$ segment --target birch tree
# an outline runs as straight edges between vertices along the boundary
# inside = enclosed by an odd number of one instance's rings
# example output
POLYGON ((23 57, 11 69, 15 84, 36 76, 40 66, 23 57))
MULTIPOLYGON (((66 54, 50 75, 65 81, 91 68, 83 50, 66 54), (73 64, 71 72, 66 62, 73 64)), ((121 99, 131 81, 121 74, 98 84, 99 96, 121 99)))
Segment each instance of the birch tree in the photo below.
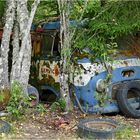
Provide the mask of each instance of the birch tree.
POLYGON ((18 54, 18 58, 14 66, 13 64, 13 69, 12 73, 13 77, 12 76, 12 81, 16 80, 20 82, 22 85, 25 92, 26 93, 28 92, 26 91, 28 83, 30 71, 31 55, 31 43, 30 30, 35 12, 40 1, 41 0, 35 0, 32 6, 32 11, 31 9, 30 17, 27 7, 27 1, 25 0, 21 0, 23 1, 17 1, 17 19, 19 22, 19 26, 21 38, 21 46, 18 54))
POLYGON ((38 5, 40 1, 41 0, 35 0, 32 6, 32 9, 29 17, 29 12, 27 8, 27 0, 17 1, 19 0, 7 0, 7 3, 6 20, 3 35, 1 46, 0 55, 0 77, 1 75, 0 84, 0 89, 1 87, 8 88, 6 87, 10 88, 10 80, 11 82, 15 80, 19 82, 22 85, 25 92, 26 94, 28 82, 29 77, 31 54, 31 43, 30 30, 33 19, 34 16, 38 5), (9 76, 8 69, 8 57, 9 47, 10 37, 12 33, 13 35, 13 55, 12 68, 11 77, 9 76), (12 32, 13 26, 14 27, 13 34, 12 32), (19 41, 21 41, 21 45, 20 46, 19 41))
POLYGON ((5 23, 3 35, 0 51, 0 60, 1 58, 0 63, 1 67, 0 74, 1 79, 0 80, 0 88, 9 88, 9 83, 8 68, 8 58, 9 46, 10 38, 14 22, 15 14, 15 0, 8 0, 7 3, 6 17, 6 21, 5 23))
POLYGON ((70 74, 69 69, 70 69, 69 66, 71 65, 69 65, 71 54, 70 49, 71 51, 71 42, 70 38, 69 23, 70 1, 68 0, 58 0, 59 9, 60 13, 60 24, 61 22, 60 29, 60 35, 61 51, 61 60, 62 62, 60 66, 60 89, 61 97, 63 97, 65 99, 66 103, 66 108, 65 108, 67 111, 72 109, 72 105, 69 93, 69 72, 70 74))

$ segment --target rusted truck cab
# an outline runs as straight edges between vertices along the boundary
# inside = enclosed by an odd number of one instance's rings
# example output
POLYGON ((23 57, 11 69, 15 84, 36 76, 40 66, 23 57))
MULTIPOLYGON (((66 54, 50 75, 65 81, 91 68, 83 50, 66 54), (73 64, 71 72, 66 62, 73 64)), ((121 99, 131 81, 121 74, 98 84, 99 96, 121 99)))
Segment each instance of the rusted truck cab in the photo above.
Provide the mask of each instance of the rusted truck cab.
POLYGON ((46 101, 51 102, 49 101, 54 102, 59 96, 59 64, 60 60, 59 41, 59 35, 58 37, 59 30, 56 28, 49 26, 52 24, 50 23, 46 24, 45 24, 43 28, 39 28, 34 32, 32 32, 32 61, 30 79, 30 83, 38 89, 40 94, 40 99, 46 101))
MULTIPOLYGON (((121 110, 124 114, 133 117, 140 117, 140 96, 139 92, 140 88, 139 84, 140 74, 140 60, 137 56, 135 52, 137 52, 131 47, 126 45, 124 46, 125 43, 121 40, 119 44, 120 46, 120 50, 116 50, 116 52, 112 53, 114 58, 113 62, 105 62, 105 65, 99 61, 92 62, 88 57, 79 58, 77 62, 77 66, 79 66, 80 70, 75 70, 73 79, 71 82, 72 88, 74 91, 76 96, 84 110, 90 113, 104 113, 117 112, 121 110), (111 67, 111 73, 108 72, 107 68, 111 67)), ((60 59, 60 52, 59 35, 60 21, 56 22, 49 22, 44 24, 42 28, 38 29, 38 31, 32 33, 32 43, 33 47, 32 54, 32 62, 30 79, 30 83, 36 87, 39 90, 41 99, 45 99, 47 101, 53 101, 59 98, 59 77, 60 69, 59 71, 60 59)), ((78 106, 77 102, 74 101, 75 106, 78 106)))

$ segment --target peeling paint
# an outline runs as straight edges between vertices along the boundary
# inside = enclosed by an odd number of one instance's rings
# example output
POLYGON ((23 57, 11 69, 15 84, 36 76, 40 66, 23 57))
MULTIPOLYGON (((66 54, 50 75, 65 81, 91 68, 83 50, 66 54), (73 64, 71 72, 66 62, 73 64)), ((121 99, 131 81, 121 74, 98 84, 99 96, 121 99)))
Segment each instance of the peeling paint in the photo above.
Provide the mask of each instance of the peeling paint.
MULTIPOLYGON (((86 68, 86 75, 82 70, 82 73, 81 74, 76 76, 74 79, 74 85, 77 86, 83 86, 87 85, 87 84, 90 80, 92 77, 96 75, 96 73, 100 73, 106 71, 105 67, 101 64, 86 62, 88 63, 84 63, 80 62, 79 64, 81 64, 84 68, 85 70, 86 68)), ((140 66, 140 59, 138 58, 128 58, 130 59, 120 60, 114 60, 113 64, 108 62, 109 63, 106 63, 107 66, 111 66, 113 69, 126 67, 131 66, 140 66)))

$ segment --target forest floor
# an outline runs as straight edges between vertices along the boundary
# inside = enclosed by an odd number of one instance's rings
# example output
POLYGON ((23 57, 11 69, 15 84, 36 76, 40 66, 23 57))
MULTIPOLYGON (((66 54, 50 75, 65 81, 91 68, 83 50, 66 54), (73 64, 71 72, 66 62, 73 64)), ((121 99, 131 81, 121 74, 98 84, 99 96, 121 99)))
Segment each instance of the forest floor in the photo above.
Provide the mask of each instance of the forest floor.
POLYGON ((33 108, 28 110, 28 111, 24 117, 18 121, 13 121, 10 123, 12 127, 12 131, 8 134, 2 134, 0 138, 4 140, 9 140, 13 139, 14 140, 18 139, 25 140, 55 140, 53 139, 62 140, 82 140, 82 138, 78 137, 77 132, 77 124, 80 119, 85 118, 109 118, 113 119, 127 127, 125 128, 128 128, 123 131, 120 136, 113 139, 119 139, 140 140, 140 120, 138 119, 127 118, 122 115, 117 114, 105 115, 87 115, 87 116, 83 114, 78 110, 76 110, 72 112, 66 113, 68 112, 61 112, 60 110, 54 111, 56 112, 51 112, 49 108, 46 107, 47 112, 39 112, 34 109, 33 108))

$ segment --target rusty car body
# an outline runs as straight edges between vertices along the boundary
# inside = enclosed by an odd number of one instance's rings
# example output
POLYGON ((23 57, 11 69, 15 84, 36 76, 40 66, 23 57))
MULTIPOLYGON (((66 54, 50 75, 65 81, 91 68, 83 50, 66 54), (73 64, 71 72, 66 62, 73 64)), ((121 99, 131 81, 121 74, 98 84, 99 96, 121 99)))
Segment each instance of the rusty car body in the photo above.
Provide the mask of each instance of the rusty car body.
MULTIPOLYGON (((103 64, 98 61, 93 62, 87 57, 79 58, 77 62, 81 69, 80 71, 75 72, 73 81, 71 81, 72 84, 77 97, 80 103, 84 110, 90 113, 99 113, 97 112, 103 113, 118 112, 120 109, 116 97, 116 93, 122 84, 131 81, 139 81, 140 77, 140 60, 135 54, 136 51, 125 46, 123 41, 121 41, 120 46, 121 49, 116 51, 115 57, 113 62, 106 62, 106 67, 111 67, 112 71, 111 72, 112 74, 108 83, 106 83, 106 79, 108 75, 107 70, 103 64), (97 92, 101 98, 108 97, 104 101, 104 105, 101 104, 97 96, 96 98, 97 92)), ((32 33, 32 42, 33 46, 32 55, 32 62, 30 79, 30 83, 34 86, 39 90, 41 99, 45 98, 47 101, 54 100, 60 95, 59 90, 59 77, 60 69, 59 71, 60 59, 60 55, 59 34, 60 22, 59 21, 55 22, 50 22, 43 24, 43 27, 32 33)), ((131 105, 135 108, 139 106, 139 102, 136 102, 136 100, 133 100, 131 105)), ((74 101, 76 106, 78 104, 74 101)))

